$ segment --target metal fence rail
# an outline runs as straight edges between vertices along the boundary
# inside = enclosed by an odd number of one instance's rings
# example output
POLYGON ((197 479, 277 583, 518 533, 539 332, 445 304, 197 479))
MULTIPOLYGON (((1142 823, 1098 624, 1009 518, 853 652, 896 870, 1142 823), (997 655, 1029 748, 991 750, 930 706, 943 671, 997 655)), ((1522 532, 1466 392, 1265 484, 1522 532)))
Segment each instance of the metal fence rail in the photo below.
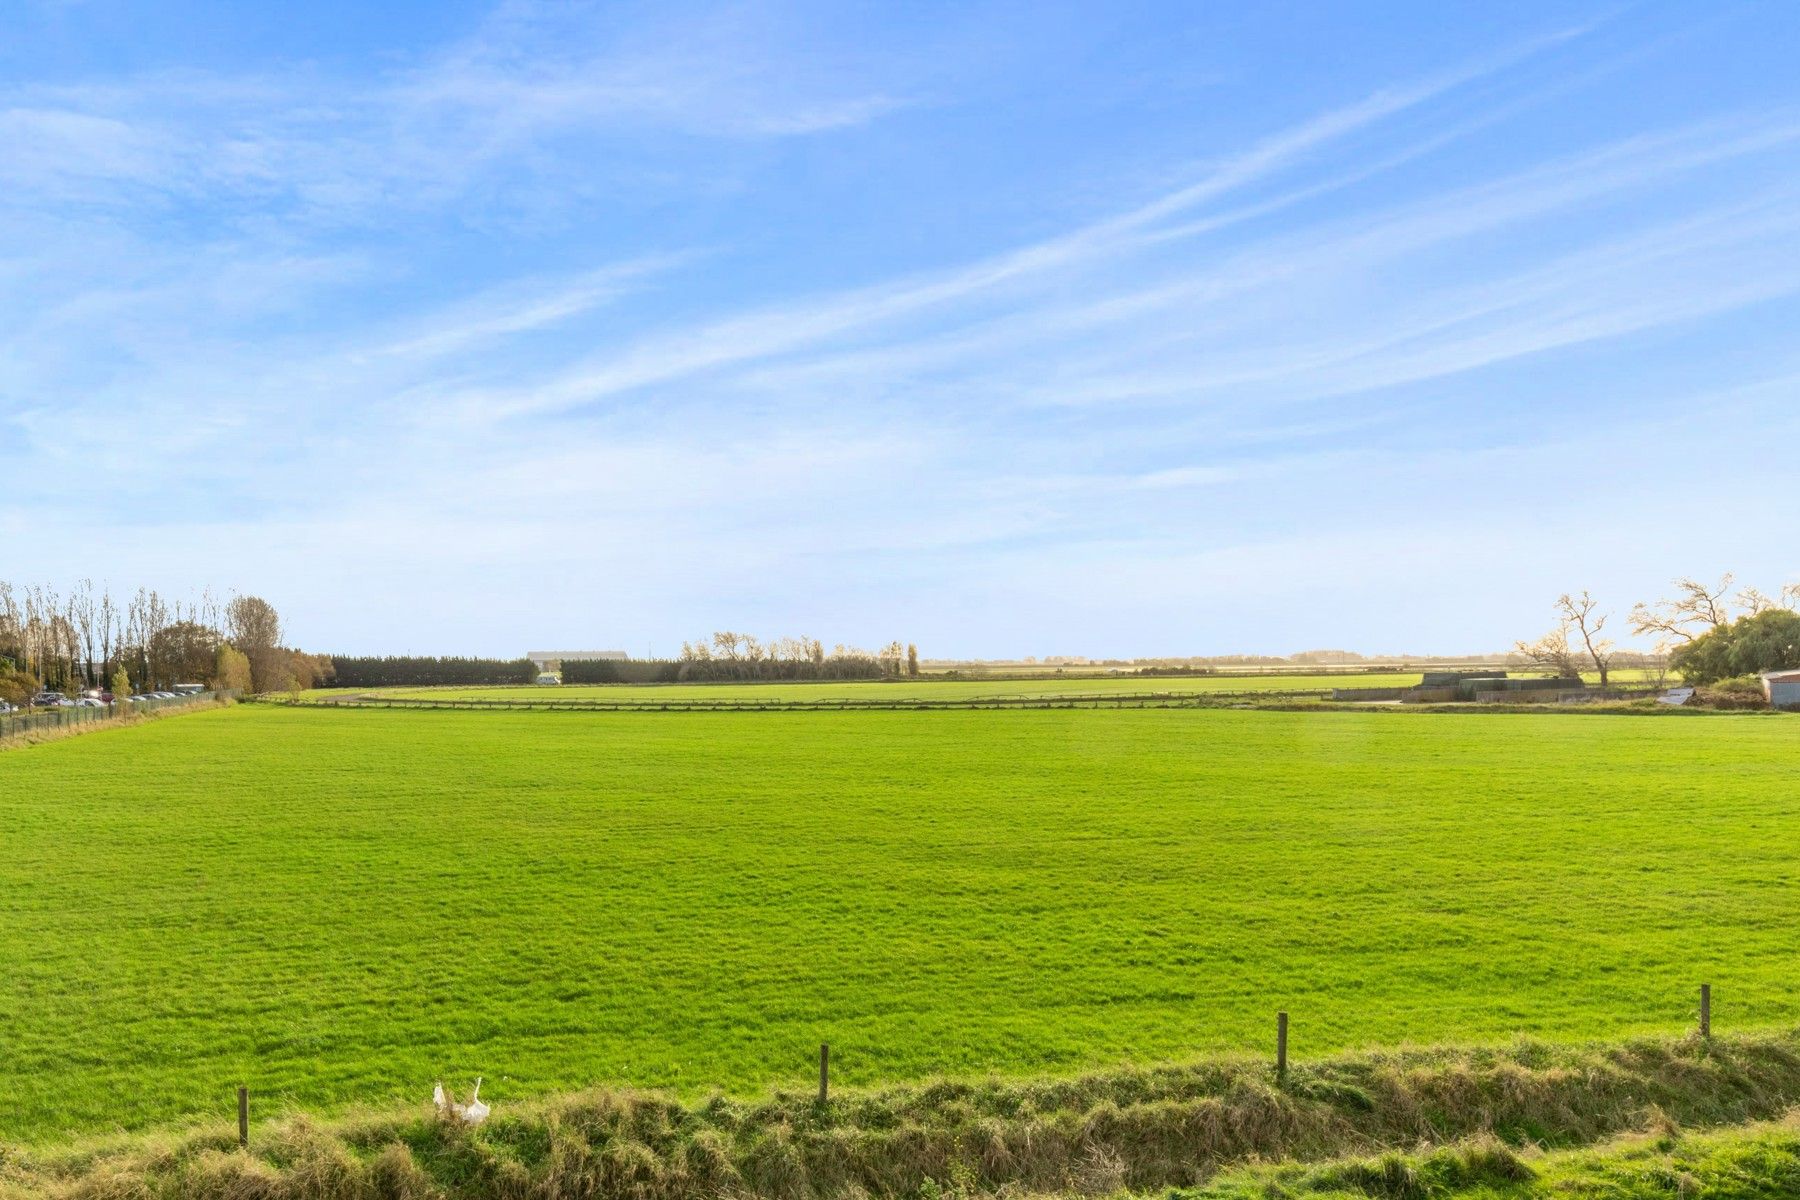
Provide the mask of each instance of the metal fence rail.
POLYGON ((117 722, 128 715, 187 707, 200 703, 236 698, 236 691, 208 691, 166 699, 154 699, 132 702, 116 702, 100 707, 67 707, 37 708, 10 714, 0 714, 0 740, 30 733, 117 722))

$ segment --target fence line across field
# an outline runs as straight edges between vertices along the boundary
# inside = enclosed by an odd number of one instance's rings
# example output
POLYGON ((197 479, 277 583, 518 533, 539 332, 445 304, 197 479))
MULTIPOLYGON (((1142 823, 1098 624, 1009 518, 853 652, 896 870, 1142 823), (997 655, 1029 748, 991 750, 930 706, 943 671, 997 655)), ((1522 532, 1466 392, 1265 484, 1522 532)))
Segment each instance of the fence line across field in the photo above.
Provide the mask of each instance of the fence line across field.
POLYGON ((238 697, 236 691, 204 691, 197 693, 162 699, 110 703, 99 707, 61 706, 9 714, 0 714, 0 740, 33 732, 118 721, 129 714, 183 707, 199 702, 210 702, 238 697))
POLYGON ((458 699, 396 696, 328 697, 298 700, 276 699, 272 702, 296 707, 595 712, 660 711, 803 711, 1138 707, 1214 707, 1249 701, 1324 699, 1330 694, 1324 689, 1195 692, 1000 696, 880 698, 828 698, 793 700, 765 698, 710 699, 704 698, 632 701, 533 699, 458 699))
MULTIPOLYGON (((1165 692, 1000 695, 955 697, 892 697, 787 699, 768 697, 698 698, 628 701, 623 700, 536 698, 450 698, 372 694, 301 699, 267 698, 275 703, 297 707, 590 712, 897 711, 1077 708, 1176 708, 1227 707, 1234 704, 1362 698, 1335 696, 1333 689, 1256 689, 1165 692)), ((1575 700, 1629 700, 1654 696, 1657 689, 1596 689, 1581 693, 1546 693, 1566 704, 1575 700)), ((1477 700, 1485 704, 1521 702, 1530 693, 1483 693, 1477 700)))
MULTIPOLYGON (((1286 1087, 1290 1069, 1290 1017, 1287 1010, 1276 1012, 1272 1068, 1278 1086, 1286 1087)), ((1710 1043, 1712 1038, 1712 991, 1710 983, 1701 983, 1698 990, 1698 1011, 1697 1034, 1704 1041, 1710 1043)), ((816 1104, 822 1109, 829 1103, 831 1054, 829 1043, 821 1042, 818 1049, 818 1087, 816 1104)), ((250 1088, 240 1085, 236 1089, 239 1148, 248 1151, 250 1134, 250 1088)))

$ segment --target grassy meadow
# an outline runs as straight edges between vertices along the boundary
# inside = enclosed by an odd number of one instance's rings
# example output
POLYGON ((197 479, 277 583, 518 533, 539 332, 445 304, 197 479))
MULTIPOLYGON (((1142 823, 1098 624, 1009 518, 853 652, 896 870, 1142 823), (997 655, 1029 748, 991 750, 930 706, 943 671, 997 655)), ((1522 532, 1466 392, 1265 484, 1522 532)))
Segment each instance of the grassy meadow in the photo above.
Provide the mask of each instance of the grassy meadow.
POLYGON ((1674 722, 1615 717, 1156 710, 604 714, 312 710, 242 705, 0 754, 0 1042, 9 1079, 0 1140, 34 1141, 227 1111, 239 1081, 269 1104, 318 1108, 421 1100, 434 1080, 484 1077, 493 1102, 599 1081, 747 1094, 808 1081, 819 1041, 832 1042, 835 1078, 850 1086, 950 1074, 1055 1072, 1268 1046, 1276 1008, 1292 1011, 1297 1057, 1362 1045, 1677 1031, 1693 1020, 1697 982, 1713 982, 1718 1024, 1735 1029, 1800 1019, 1794 927, 1800 918, 1800 796, 1792 788, 1800 721, 1760 714, 1674 722))

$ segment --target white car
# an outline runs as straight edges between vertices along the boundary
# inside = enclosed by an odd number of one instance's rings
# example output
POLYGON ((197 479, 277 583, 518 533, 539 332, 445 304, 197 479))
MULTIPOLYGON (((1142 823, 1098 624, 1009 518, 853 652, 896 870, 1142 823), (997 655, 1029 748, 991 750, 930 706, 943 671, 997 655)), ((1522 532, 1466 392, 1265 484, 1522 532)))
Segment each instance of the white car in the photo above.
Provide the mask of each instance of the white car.
POLYGON ((104 701, 97 698, 89 697, 82 697, 74 702, 74 707, 89 708, 103 708, 107 707, 104 701))

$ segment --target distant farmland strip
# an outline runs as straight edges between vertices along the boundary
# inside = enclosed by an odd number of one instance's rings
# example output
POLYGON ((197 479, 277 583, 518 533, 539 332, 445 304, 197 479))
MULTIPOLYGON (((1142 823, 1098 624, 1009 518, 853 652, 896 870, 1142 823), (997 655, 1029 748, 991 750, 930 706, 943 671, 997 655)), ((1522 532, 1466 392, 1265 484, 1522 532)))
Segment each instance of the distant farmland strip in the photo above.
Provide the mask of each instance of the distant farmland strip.
POLYGON ((676 697, 629 700, 467 699, 380 695, 274 701, 295 707, 600 712, 661 711, 680 712, 813 711, 878 710, 896 711, 1031 708, 1161 708, 1216 707, 1251 701, 1322 700, 1330 696, 1329 689, 1261 690, 1244 691, 1182 692, 1000 696, 858 698, 782 700, 751 696, 715 699, 676 697))

